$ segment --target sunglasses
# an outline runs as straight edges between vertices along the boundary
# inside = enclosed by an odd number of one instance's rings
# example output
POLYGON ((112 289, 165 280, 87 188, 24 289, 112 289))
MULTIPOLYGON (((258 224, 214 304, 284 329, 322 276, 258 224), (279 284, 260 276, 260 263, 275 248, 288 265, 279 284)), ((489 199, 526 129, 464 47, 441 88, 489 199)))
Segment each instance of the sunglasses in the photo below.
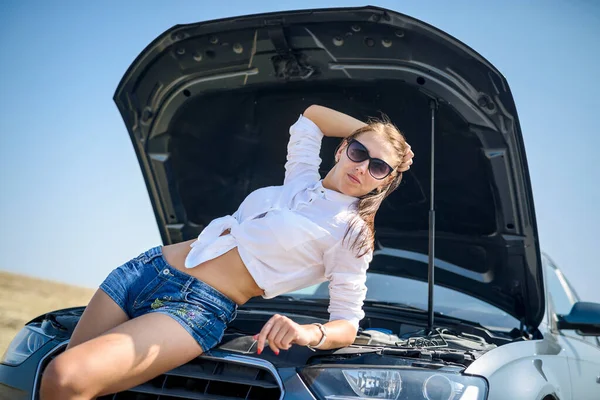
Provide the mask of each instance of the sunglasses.
POLYGON ((369 173, 374 179, 381 180, 387 177, 394 169, 382 159, 370 157, 368 150, 363 144, 356 140, 350 140, 346 149, 346 154, 351 161, 358 163, 362 162, 368 159, 369 160, 368 169, 369 173))

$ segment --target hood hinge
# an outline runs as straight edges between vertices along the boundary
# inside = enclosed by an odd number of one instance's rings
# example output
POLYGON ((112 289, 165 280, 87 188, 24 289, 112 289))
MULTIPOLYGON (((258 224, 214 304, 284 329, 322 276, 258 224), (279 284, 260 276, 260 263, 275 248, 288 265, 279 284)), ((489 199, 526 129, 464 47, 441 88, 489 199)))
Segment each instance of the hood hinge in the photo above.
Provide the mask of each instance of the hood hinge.
POLYGON ((294 51, 289 45, 283 25, 274 25, 269 24, 267 27, 268 34, 271 41, 275 48, 277 55, 273 56, 272 60, 276 76, 286 80, 298 79, 303 80, 307 79, 314 74, 315 68, 307 64, 302 55, 294 51))

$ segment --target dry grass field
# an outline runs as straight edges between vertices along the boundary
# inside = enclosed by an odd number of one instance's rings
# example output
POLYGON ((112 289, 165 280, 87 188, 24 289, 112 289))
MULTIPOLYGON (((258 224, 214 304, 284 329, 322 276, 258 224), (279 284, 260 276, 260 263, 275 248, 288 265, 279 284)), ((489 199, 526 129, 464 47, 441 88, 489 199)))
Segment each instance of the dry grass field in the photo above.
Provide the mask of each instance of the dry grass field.
POLYGON ((84 288, 0 271, 0 355, 3 354, 12 339, 25 323, 37 316, 56 309, 77 306, 82 306, 87 304, 95 291, 94 289, 84 288))

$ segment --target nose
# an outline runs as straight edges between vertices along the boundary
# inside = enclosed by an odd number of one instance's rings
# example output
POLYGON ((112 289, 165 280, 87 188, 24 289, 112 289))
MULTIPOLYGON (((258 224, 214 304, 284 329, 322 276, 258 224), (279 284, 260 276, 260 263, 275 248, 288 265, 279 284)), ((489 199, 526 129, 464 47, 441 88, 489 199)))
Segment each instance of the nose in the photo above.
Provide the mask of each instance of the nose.
POLYGON ((369 160, 365 160, 359 163, 356 163, 355 170, 361 174, 365 174, 366 173, 368 168, 369 160))

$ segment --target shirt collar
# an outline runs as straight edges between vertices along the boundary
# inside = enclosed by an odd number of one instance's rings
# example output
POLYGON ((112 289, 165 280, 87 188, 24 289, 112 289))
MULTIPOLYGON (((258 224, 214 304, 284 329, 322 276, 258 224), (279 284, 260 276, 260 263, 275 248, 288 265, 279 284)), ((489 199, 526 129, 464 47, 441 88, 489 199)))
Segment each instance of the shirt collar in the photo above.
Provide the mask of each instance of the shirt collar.
POLYGON ((322 179, 316 183, 314 188, 319 190, 323 192, 326 199, 332 201, 338 202, 347 205, 349 205, 359 200, 358 198, 344 194, 340 192, 333 190, 325 188, 322 183, 322 179))

